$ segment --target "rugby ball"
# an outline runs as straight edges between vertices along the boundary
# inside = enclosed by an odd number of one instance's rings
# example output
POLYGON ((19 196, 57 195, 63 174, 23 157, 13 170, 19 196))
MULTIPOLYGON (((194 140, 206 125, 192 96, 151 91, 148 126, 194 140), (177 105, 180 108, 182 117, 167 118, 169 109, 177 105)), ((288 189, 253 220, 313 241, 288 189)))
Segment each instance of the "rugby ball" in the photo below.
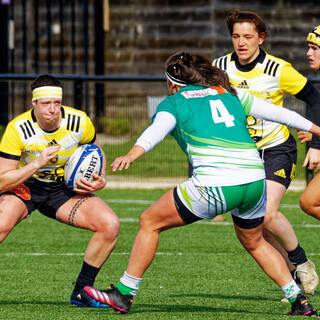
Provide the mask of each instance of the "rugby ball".
POLYGON ((93 180, 93 173, 99 175, 100 175, 102 169, 103 163, 103 158, 101 150, 96 145, 92 144, 85 144, 78 147, 72 154, 66 163, 64 169, 64 177, 66 185, 71 189, 72 189, 77 187, 76 181, 80 180, 81 177, 89 181, 93 180))

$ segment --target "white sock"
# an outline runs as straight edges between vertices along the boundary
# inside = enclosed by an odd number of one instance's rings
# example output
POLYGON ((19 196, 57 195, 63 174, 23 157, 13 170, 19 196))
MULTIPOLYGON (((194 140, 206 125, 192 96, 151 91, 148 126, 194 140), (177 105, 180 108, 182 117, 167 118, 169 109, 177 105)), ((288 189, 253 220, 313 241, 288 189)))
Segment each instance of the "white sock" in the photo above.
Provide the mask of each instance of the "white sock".
POLYGON ((136 295, 140 285, 142 278, 137 278, 130 275, 125 271, 123 275, 120 280, 120 284, 121 283, 128 288, 132 289, 133 290, 129 293, 133 296, 135 296, 136 295))
POLYGON ((288 283, 281 287, 281 289, 283 292, 286 298, 290 301, 290 300, 294 300, 301 291, 300 289, 294 280, 292 280, 292 281, 288 283))

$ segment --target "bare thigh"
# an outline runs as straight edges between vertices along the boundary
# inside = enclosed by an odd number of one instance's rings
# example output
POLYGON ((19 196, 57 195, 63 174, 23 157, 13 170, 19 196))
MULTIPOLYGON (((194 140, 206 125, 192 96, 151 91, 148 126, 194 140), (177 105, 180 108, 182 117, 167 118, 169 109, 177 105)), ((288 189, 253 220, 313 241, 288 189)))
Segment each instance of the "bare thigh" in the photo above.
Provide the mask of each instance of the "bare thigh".
POLYGON ((149 227, 154 230, 162 231, 171 228, 185 225, 184 221, 181 218, 176 208, 174 201, 173 192, 173 188, 166 193, 157 201, 150 206, 146 211, 144 211, 140 218, 140 228, 145 227, 149 227))
POLYGON ((84 196, 78 195, 72 198, 62 205, 57 212, 56 216, 58 220, 64 223, 80 228, 87 229, 93 231, 98 231, 99 227, 106 224, 118 224, 118 219, 116 215, 110 207, 101 199, 94 195, 90 194, 84 196))
POLYGON ((25 205, 22 200, 13 195, 5 194, 0 197, 0 242, 2 242, 16 225, 21 221, 28 216, 28 211, 25 205))
POLYGON ((272 215, 278 212, 280 205, 282 199, 286 191, 286 187, 281 184, 277 182, 270 180, 266 180, 267 190, 267 199, 266 210, 267 208, 266 216, 268 219, 268 216, 272 215))

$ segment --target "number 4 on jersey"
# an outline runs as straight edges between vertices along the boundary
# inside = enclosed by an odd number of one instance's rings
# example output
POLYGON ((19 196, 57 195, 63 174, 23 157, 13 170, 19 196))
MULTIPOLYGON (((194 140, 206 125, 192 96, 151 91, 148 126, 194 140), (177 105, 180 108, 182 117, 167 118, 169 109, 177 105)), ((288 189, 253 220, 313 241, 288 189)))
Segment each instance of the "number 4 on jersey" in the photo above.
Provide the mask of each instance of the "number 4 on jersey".
POLYGON ((213 121, 216 123, 225 123, 226 127, 230 127, 234 126, 234 116, 229 113, 227 109, 224 105, 221 100, 210 100, 210 104, 212 116, 213 121))

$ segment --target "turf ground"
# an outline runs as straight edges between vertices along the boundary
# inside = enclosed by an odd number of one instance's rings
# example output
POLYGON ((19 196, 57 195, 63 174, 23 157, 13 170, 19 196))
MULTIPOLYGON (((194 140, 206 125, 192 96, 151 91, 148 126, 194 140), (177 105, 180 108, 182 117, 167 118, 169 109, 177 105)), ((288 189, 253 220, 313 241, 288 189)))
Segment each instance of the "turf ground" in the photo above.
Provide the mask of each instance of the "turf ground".
MULTIPOLYGON (((127 319, 190 319, 253 320, 286 319, 285 315, 289 309, 289 304, 281 303, 282 293, 274 283, 266 277, 253 260, 244 250, 235 237, 230 215, 226 215, 227 223, 219 224, 206 221, 188 226, 167 231, 161 234, 158 252, 153 263, 144 276, 141 288, 129 314, 122 315, 111 310, 98 310, 76 307, 69 304, 69 297, 82 263, 83 253, 91 233, 85 230, 79 230, 46 218, 36 211, 32 216, 18 225, 0 247, 0 266, 1 282, 0 305, 0 319, 119 319, 123 316, 127 319)), ((119 241, 113 253, 98 275, 95 286, 99 288, 105 288, 110 282, 116 284, 125 269, 133 240, 138 229, 138 218, 141 212, 162 195, 165 190, 112 190, 106 189, 98 193, 115 211, 121 220, 121 227, 119 241)), ((282 209, 293 225, 301 244, 320 270, 319 222, 303 213, 298 207, 299 193, 288 193, 282 203, 282 209)), ((320 305, 320 293, 309 299, 316 307, 320 305)), ((301 319, 301 317, 292 317, 289 319, 301 319)))

